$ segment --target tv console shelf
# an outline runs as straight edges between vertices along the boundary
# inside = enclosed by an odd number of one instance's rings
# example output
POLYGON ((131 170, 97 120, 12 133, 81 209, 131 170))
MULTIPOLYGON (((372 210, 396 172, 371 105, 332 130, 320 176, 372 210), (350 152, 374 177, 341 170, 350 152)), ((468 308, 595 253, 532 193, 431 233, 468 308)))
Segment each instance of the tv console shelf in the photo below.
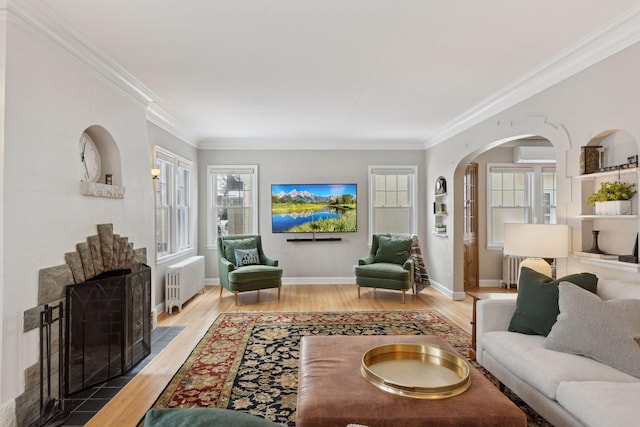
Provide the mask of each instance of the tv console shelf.
POLYGON ((339 241, 343 240, 339 237, 331 237, 319 238, 313 237, 311 238, 287 238, 288 243, 289 242, 302 242, 321 241, 339 241))

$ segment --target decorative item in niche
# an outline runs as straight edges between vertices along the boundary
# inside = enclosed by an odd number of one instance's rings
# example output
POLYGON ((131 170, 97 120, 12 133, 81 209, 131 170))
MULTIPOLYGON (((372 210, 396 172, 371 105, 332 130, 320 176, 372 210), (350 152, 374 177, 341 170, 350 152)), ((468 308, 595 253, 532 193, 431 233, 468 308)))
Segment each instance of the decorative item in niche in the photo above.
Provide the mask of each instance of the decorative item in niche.
POLYGON ((630 200, 637 192, 635 189, 636 184, 619 181, 610 182, 606 181, 601 183, 599 189, 587 198, 588 205, 595 205, 597 215, 629 215, 632 213, 630 200))
POLYGON ((598 238, 600 231, 598 230, 594 230, 592 231, 593 239, 592 248, 586 251, 587 253, 598 254, 605 254, 605 252, 600 249, 598 243, 598 238))
POLYGON ((634 246, 633 247, 633 251, 631 255, 620 255, 618 259, 621 262, 633 263, 638 264, 639 260, 638 259, 638 233, 637 233, 634 246))
POLYGON ((436 181, 435 188, 435 193, 438 194, 443 194, 447 192, 446 185, 446 180, 444 177, 440 176, 436 181))
POLYGON ((113 185, 113 174, 106 174, 105 177, 105 184, 108 185, 113 185))
POLYGON ((588 174, 596 172, 605 165, 601 164, 603 160, 601 159, 602 155, 600 149, 603 147, 599 146, 582 146, 580 156, 580 174, 588 174))
POLYGON ((587 199, 587 203, 592 205, 596 202, 624 200, 629 200, 636 194, 635 183, 630 183, 619 181, 610 182, 606 181, 600 184, 600 188, 587 199))
POLYGON ((100 176, 101 168, 101 160, 100 153, 95 143, 89 135, 85 131, 81 136, 79 142, 79 147, 81 166, 81 181, 86 182, 96 182, 100 176))

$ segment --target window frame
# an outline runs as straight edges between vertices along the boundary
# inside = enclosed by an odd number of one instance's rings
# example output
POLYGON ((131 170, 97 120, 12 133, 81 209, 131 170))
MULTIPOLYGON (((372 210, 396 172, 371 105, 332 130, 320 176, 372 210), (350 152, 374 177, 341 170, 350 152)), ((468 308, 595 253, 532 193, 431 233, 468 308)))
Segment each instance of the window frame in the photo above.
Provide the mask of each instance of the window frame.
MULTIPOLYGON (((418 165, 368 165, 368 222, 369 246, 371 243, 375 228, 375 211, 378 206, 376 206, 376 186, 375 177, 381 175, 408 175, 408 203, 406 206, 409 210, 410 217, 408 223, 410 229, 407 234, 418 234, 418 217, 419 213, 418 206, 418 165)), ((405 207, 405 205, 391 205, 388 207, 405 207)))
POLYGON ((250 186, 251 195, 250 198, 251 220, 249 221, 250 227, 249 234, 259 234, 258 221, 258 164, 251 165, 207 165, 207 247, 211 250, 217 250, 217 242, 218 232, 215 220, 217 205, 217 181, 216 176, 225 171, 227 174, 233 171, 240 171, 247 172, 251 175, 250 186))
POLYGON ((168 250, 162 252, 158 251, 158 226, 157 211, 159 207, 158 181, 154 183, 155 205, 156 209, 155 226, 156 263, 160 263, 186 253, 195 251, 195 228, 196 224, 195 217, 196 210, 195 203, 194 173, 193 162, 159 146, 155 146, 154 152, 155 156, 154 163, 156 167, 161 168, 160 162, 166 163, 170 168, 170 172, 162 174, 156 179, 166 180, 168 208, 170 213, 168 240, 168 250), (180 205, 187 210, 187 219, 186 236, 181 236, 179 224, 178 185, 179 179, 178 175, 180 170, 187 171, 188 178, 185 182, 185 205, 180 205), (178 242, 186 240, 187 244, 178 248, 178 242))
MULTIPOLYGON (((545 206, 544 201, 544 192, 543 173, 553 171, 556 175, 554 181, 555 187, 553 190, 555 194, 557 203, 557 180, 556 165, 553 163, 543 163, 539 164, 535 163, 518 164, 510 163, 487 163, 486 168, 486 241, 487 250, 502 250, 504 245, 503 242, 496 242, 492 240, 494 226, 492 213, 494 208, 492 201, 493 192, 492 179, 492 169, 501 169, 515 171, 529 172, 529 177, 525 178, 526 182, 525 189, 528 205, 518 206, 526 209, 527 223, 544 223, 543 207, 545 206)), ((556 205, 550 204, 549 207, 555 209, 556 205)))

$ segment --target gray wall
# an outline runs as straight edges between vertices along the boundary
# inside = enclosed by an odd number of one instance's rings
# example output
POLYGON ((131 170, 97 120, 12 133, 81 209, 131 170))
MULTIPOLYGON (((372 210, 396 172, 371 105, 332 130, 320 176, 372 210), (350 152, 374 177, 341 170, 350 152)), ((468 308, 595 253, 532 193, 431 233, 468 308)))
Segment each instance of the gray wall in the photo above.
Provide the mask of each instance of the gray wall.
POLYGON ((422 240, 425 230, 425 212, 424 159, 422 151, 411 151, 295 150, 201 150, 198 155, 200 196, 199 211, 199 254, 205 256, 206 277, 210 283, 218 283, 217 260, 217 250, 207 247, 207 165, 258 165, 259 190, 259 232, 262 236, 264 249, 267 254, 278 259, 284 270, 284 283, 333 283, 354 282, 353 267, 359 257, 365 256, 368 252, 368 165, 418 165, 418 179, 419 235, 422 240), (270 213, 271 203, 270 185, 285 183, 357 183, 358 192, 357 233, 333 233, 331 237, 340 237, 342 241, 287 242, 287 238, 296 236, 272 233, 270 213))

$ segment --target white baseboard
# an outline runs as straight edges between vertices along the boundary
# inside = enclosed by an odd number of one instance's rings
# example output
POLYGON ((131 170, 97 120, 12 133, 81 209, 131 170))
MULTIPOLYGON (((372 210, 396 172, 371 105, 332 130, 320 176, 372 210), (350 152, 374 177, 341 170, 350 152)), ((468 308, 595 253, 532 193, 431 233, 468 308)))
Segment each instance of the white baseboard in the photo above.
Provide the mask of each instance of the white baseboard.
POLYGON ((283 278, 283 284, 291 285, 295 285, 299 284, 304 285, 317 284, 322 285, 345 284, 355 284, 355 276, 351 276, 349 277, 287 277, 283 278))
MULTIPOLYGON (((282 280, 283 285, 305 285, 314 284, 322 285, 341 284, 355 284, 355 279, 354 275, 349 277, 284 277, 282 280)), ((211 286, 220 284, 219 278, 205 278, 205 285, 211 286)))
POLYGON ((463 300, 467 297, 465 292, 454 292, 447 288, 441 284, 431 279, 430 278, 431 287, 435 290, 444 295, 454 300, 463 300))
MULTIPOLYGON (((348 277, 286 277, 282 279, 284 285, 310 285, 308 284, 319 285, 346 284, 355 284, 355 276, 350 276, 348 277)), ((437 291, 446 296, 454 300, 463 300, 467 297, 465 292, 453 292, 442 285, 430 279, 431 286, 437 291)), ((220 278, 205 278, 205 285, 210 286, 220 285, 220 278)))
POLYGON ((501 287, 502 283, 503 283, 502 280, 498 279, 486 279, 484 280, 480 280, 479 283, 479 287, 501 287))
POLYGON ((165 304, 161 302, 161 304, 156 305, 154 309, 152 311, 152 329, 156 328, 157 327, 157 323, 158 313, 164 312, 166 308, 165 304))

